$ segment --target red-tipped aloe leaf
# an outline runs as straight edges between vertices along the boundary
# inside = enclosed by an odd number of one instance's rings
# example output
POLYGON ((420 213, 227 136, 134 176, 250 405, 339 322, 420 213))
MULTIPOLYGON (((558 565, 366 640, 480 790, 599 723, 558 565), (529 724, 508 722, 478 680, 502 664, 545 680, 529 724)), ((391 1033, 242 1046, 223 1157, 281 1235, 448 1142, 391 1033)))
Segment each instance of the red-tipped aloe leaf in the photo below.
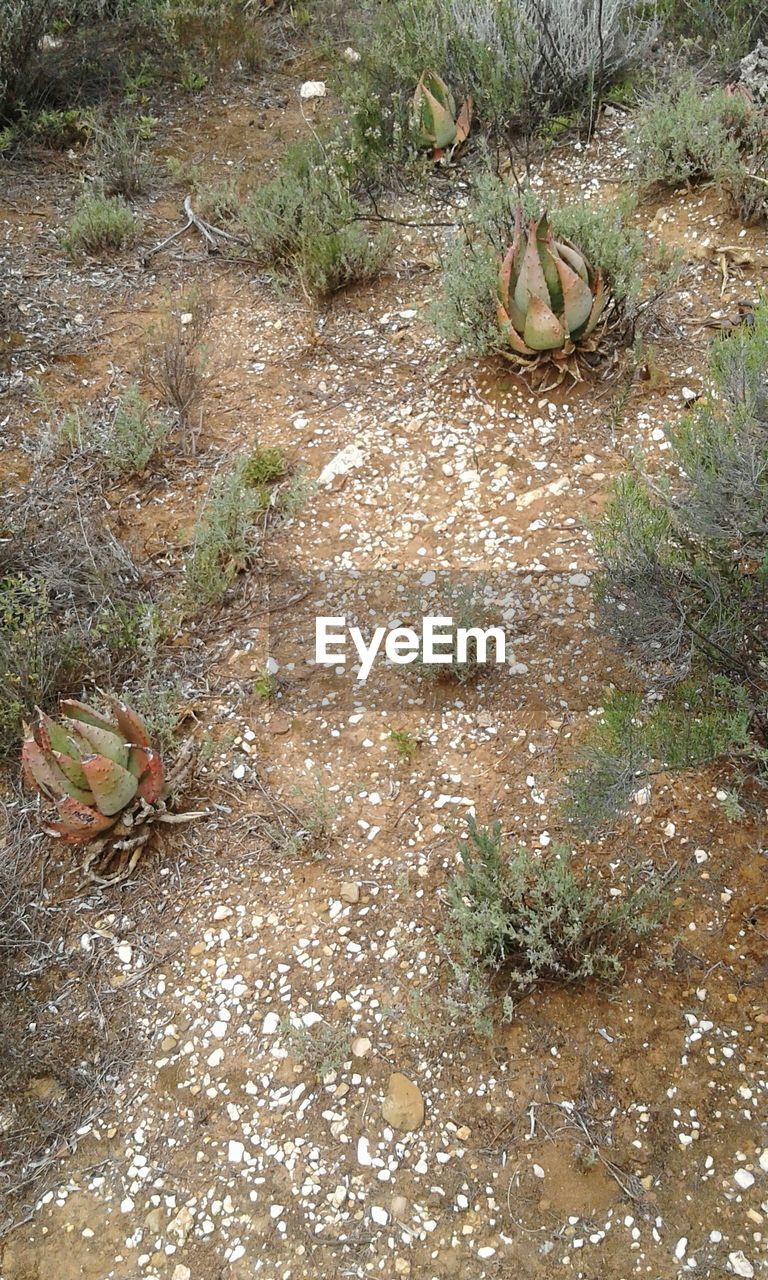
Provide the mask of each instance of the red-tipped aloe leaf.
POLYGON ((589 284, 589 270, 586 261, 583 256, 574 246, 567 242, 556 242, 556 248, 561 257, 566 261, 585 283, 589 284))
POLYGON ((156 804, 163 794, 165 783, 165 773, 159 754, 155 751, 140 748, 132 750, 131 754, 137 764, 141 764, 141 770, 137 792, 138 796, 149 804, 156 804))
POLYGON ((128 761, 129 748, 122 735, 93 725, 83 723, 75 726, 79 731, 81 736, 89 746, 90 752, 101 755, 125 768, 128 761))
POLYGON ((545 218, 543 218, 547 233, 543 236, 540 234, 541 224, 537 238, 539 257, 549 293, 549 306, 559 317, 563 312, 563 293, 557 265, 555 244, 545 218))
POLYGON ((470 94, 465 100, 459 109, 455 124, 455 142, 456 146, 461 145, 469 135, 471 127, 471 123, 473 110, 473 99, 470 94))
POLYGON ((84 791, 73 785, 62 771, 52 756, 46 754, 33 739, 28 739, 24 744, 22 750, 22 764, 24 775, 28 782, 49 798, 56 800, 67 796, 86 804, 92 797, 88 791, 84 791))
POLYGON ((534 295, 530 299, 523 338, 526 344, 535 351, 540 351, 556 349, 563 346, 566 335, 562 325, 547 304, 534 295))
POLYGON ((108 816, 117 815, 127 806, 136 794, 137 788, 137 780, 131 772, 114 761, 100 755, 83 757, 82 764, 100 812, 108 816))
POLYGON ((592 292, 582 278, 562 259, 555 259, 562 287, 563 311, 566 329, 573 336, 581 332, 590 315, 594 300, 592 292))
POLYGON ((104 716, 100 715, 92 710, 88 705, 73 699, 65 699, 60 702, 60 707, 63 713, 72 719, 81 723, 101 728, 114 734, 117 730, 117 725, 104 716))
POLYGON ((509 298, 512 267, 515 251, 515 246, 514 244, 509 247, 502 261, 499 273, 498 288, 499 299, 503 307, 508 311, 510 298, 509 298))
POLYGON ((58 751, 71 752, 72 744, 66 730, 55 720, 37 708, 38 719, 34 728, 34 737, 38 744, 46 751, 58 751))
MULTIPOLYGON (((87 779, 78 759, 63 751, 52 751, 51 755, 67 779, 75 786, 84 791, 89 791, 87 779)), ((86 803, 92 803, 94 797, 90 796, 86 803)))
POLYGON ((59 821, 46 824, 45 829, 49 834, 67 843, 86 843, 113 826, 115 819, 83 805, 71 798, 66 797, 57 803, 59 821))
POLYGON ((594 296, 594 300, 589 317, 580 334, 572 335, 576 337, 586 336, 593 331, 600 318, 608 300, 605 291, 602 277, 599 273, 593 284, 594 296))
POLYGON ((497 320, 504 339, 511 349, 521 355, 535 355, 534 351, 526 346, 504 308, 498 303, 497 310, 497 320))
POLYGON ((150 747, 150 741, 144 725, 138 714, 125 703, 111 700, 111 705, 120 731, 126 742, 132 745, 146 748, 150 747))

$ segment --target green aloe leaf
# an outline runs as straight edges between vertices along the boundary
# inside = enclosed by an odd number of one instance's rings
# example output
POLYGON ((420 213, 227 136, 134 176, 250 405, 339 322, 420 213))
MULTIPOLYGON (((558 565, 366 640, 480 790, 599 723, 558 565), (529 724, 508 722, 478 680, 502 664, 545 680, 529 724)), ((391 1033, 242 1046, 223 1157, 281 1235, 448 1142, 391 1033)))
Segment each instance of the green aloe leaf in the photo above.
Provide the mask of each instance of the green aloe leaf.
POLYGON ((109 816, 116 815, 126 807, 137 793, 137 779, 131 772, 113 760, 97 754, 83 758, 82 765, 100 812, 109 816))
POLYGON ((566 334, 561 323, 548 306, 536 296, 532 296, 530 300, 523 337, 526 344, 535 351, 540 351, 556 349, 563 346, 566 338, 566 334))
POLYGON ((129 748, 122 735, 95 725, 83 723, 73 726, 79 730, 81 736, 89 746, 91 753, 97 753, 125 768, 128 762, 129 748))

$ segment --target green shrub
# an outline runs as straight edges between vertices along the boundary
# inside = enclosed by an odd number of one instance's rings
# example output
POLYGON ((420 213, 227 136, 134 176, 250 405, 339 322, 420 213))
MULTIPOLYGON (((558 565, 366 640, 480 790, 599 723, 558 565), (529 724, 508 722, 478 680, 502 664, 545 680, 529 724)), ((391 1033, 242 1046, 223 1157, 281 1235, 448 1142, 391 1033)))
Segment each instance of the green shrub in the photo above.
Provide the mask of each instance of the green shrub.
POLYGON ((26 78, 36 57, 40 40, 47 30, 55 9, 55 0, 5 0, 0 21, 0 121, 5 121, 15 113, 23 99, 26 86, 26 78))
POLYGON ((306 294, 313 299, 322 299, 347 286, 366 282, 376 277, 383 267, 391 246, 391 236, 382 230, 370 237, 365 228, 365 213, 351 193, 345 166, 336 153, 314 140, 294 143, 284 154, 275 177, 269 182, 254 190, 243 204, 240 217, 252 254, 284 276, 296 276, 306 294))
POLYGON ((72 108, 70 109, 44 109, 31 116, 23 114, 19 126, 21 132, 36 144, 54 150, 67 150, 76 146, 84 145, 90 138, 93 126, 92 118, 88 112, 72 108))
MULTIPOLYGON (((441 294, 430 313, 440 335, 481 356, 503 347, 496 315, 499 265, 513 238, 515 205, 522 203, 524 218, 537 217, 542 210, 530 190, 518 195, 507 184, 489 172, 476 181, 473 199, 468 206, 464 229, 456 238, 445 256, 441 278, 441 294)), ((618 311, 629 324, 636 314, 640 288, 640 270, 643 242, 641 234, 625 225, 620 206, 605 208, 586 203, 550 210, 550 222, 554 235, 569 237, 587 255, 593 267, 602 272, 618 311)))
POLYGON ((108 461, 120 475, 143 474, 149 464, 162 448, 168 438, 171 428, 170 422, 143 398, 137 384, 132 383, 118 401, 101 437, 101 446, 108 461))
POLYGON ((548 851, 537 856, 521 848, 508 854, 502 850, 500 823, 489 830, 470 820, 468 838, 460 845, 461 871, 446 885, 447 923, 443 942, 451 960, 455 982, 449 998, 457 1009, 468 1006, 476 1020, 488 1027, 493 979, 510 995, 506 1005, 540 981, 571 981, 590 978, 611 979, 620 975, 625 957, 658 927, 670 906, 662 880, 629 873, 619 896, 611 894, 612 884, 590 867, 577 868, 567 850, 548 851))
POLYGON ((572 767, 564 782, 561 810, 566 821, 577 835, 589 837, 606 829, 633 794, 645 786, 653 769, 673 771, 701 767, 723 756, 740 756, 749 751, 750 712, 742 690, 724 678, 702 673, 701 681, 688 680, 675 688, 664 700, 644 706, 641 694, 613 691, 607 696, 600 720, 593 724, 575 751, 572 767))
MULTIPOLYGON (((671 478, 656 479, 641 471, 620 478, 610 501, 594 530, 594 544, 600 567, 595 590, 603 621, 647 680, 667 688, 704 671, 727 680, 727 697, 710 693, 707 713, 688 707, 688 729, 676 724, 673 735, 685 742, 699 723, 708 756, 736 749, 742 754, 742 736, 749 727, 750 742, 746 748, 758 764, 758 775, 768 780, 759 758, 764 744, 768 697, 765 620, 768 609, 768 400, 768 305, 761 301, 748 322, 713 344, 708 391, 669 433, 671 478)), ((653 720, 658 726, 673 704, 667 695, 664 708, 655 710, 653 720)))
POLYGON ((768 205, 768 148, 762 111, 738 94, 729 94, 720 88, 707 95, 693 78, 687 78, 650 99, 639 113, 634 132, 634 158, 639 182, 646 188, 657 186, 675 186, 712 179, 727 193, 740 216, 748 222, 765 216, 768 205))
POLYGON ((703 50, 711 54, 717 63, 724 68, 732 69, 735 61, 750 51, 758 41, 768 37, 768 17, 763 0, 682 0, 662 0, 659 9, 666 33, 672 37, 683 35, 691 39, 703 50))
POLYGON ((84 254, 95 256, 119 251, 135 242, 140 226, 132 211, 121 199, 94 193, 85 193, 79 198, 63 239, 64 247, 71 256, 76 258, 84 254))
MULTIPOLYGON (((483 669, 479 660, 477 639, 469 634, 466 638, 466 652, 460 652, 457 633, 460 629, 467 631, 474 629, 486 631, 490 624, 486 578, 475 577, 469 581, 453 581, 446 578, 439 579, 414 606, 414 612, 419 616, 444 616, 452 619, 451 634, 454 642, 450 651, 440 645, 440 652, 450 658, 449 662, 437 664, 425 662, 422 650, 413 665, 424 678, 434 680, 452 680, 461 685, 477 677, 483 669)), ((492 638, 487 647, 487 662, 493 662, 496 650, 492 638)))
POLYGON ((594 530, 595 548, 602 568, 596 587, 605 620, 642 666, 666 673, 666 679, 686 677, 695 656, 740 681, 764 682, 764 621, 768 583, 768 529, 764 520, 768 502, 768 305, 761 303, 748 323, 714 344, 710 364, 710 390, 669 434, 676 483, 655 482, 643 473, 619 478, 614 496, 594 530))
POLYGON ((236 577, 258 550, 258 539, 253 523, 261 508, 258 492, 245 483, 244 474, 248 460, 240 457, 228 471, 220 471, 215 475, 205 499, 199 509, 194 528, 192 548, 185 562, 186 591, 192 602, 199 608, 219 603, 236 577))
POLYGON ((243 482, 247 487, 256 488, 272 484, 286 476, 287 468, 286 462, 282 449, 278 446, 257 446, 247 458, 243 471, 243 482))

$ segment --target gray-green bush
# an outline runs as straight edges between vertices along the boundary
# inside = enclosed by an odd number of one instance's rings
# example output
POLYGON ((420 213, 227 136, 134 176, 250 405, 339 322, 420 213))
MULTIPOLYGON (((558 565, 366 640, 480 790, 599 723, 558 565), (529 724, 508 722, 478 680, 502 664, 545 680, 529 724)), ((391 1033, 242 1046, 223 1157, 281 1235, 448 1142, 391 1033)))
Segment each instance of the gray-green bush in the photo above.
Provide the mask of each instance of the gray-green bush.
POLYGON ((695 78, 689 77, 653 96, 640 110, 633 131, 633 151, 638 179, 642 187, 671 186, 714 180, 729 197, 739 215, 746 221, 754 221, 766 216, 768 209, 768 137, 762 109, 739 94, 717 89, 707 95, 695 78))
POLYGON ((79 198, 63 237, 63 246, 74 259, 83 255, 97 256, 117 252, 135 243, 141 224, 128 206, 119 197, 108 197, 96 192, 86 192, 79 198))
POLYGON ((350 285, 367 282, 377 276, 384 265, 393 241, 386 230, 368 231, 364 209, 352 195, 347 161, 339 154, 338 144, 332 141, 325 145, 314 139, 294 143, 284 152, 274 179, 252 191, 241 209, 240 220, 253 255, 273 268, 279 276, 296 277, 307 296, 321 300, 350 285))
POLYGON ((541 981, 571 981, 590 978, 611 979, 621 974, 624 960, 640 942, 656 930, 670 907, 663 877, 629 872, 618 896, 610 892, 618 886, 589 866, 578 867, 569 853, 561 849, 535 855, 523 849, 507 851, 502 847, 501 827, 480 828, 471 820, 467 838, 460 846, 461 869, 446 887, 447 921, 443 942, 455 977, 448 997, 457 1014, 468 1011, 478 1027, 490 1031, 494 988, 506 994, 506 1007, 509 1012, 515 998, 541 981))
POLYGON ((185 583, 187 595, 195 606, 199 608, 219 603, 239 573, 258 552, 260 539, 254 523, 262 508, 259 491, 248 486, 245 477, 248 458, 240 457, 228 469, 217 472, 198 511, 193 532, 192 545, 185 562, 185 583))

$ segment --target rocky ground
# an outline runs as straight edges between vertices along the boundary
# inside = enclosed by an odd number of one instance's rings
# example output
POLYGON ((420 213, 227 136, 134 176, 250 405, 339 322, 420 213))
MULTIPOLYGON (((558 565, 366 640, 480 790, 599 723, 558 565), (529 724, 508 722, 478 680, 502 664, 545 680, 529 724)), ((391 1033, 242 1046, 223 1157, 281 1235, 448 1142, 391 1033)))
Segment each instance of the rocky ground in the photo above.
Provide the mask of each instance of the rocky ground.
MULTIPOLYGON (((126 370, 164 292, 203 278, 213 294, 204 423, 199 458, 113 496, 121 533, 147 556, 171 561, 190 530, 196 501, 219 462, 256 441, 277 445, 317 483, 301 510, 268 544, 270 597, 264 604, 261 565, 198 643, 206 647, 211 692, 195 709, 220 745, 198 780, 213 814, 150 873, 160 928, 147 943, 130 894, 107 890, 84 901, 82 946, 98 951, 115 987, 128 986, 138 1057, 105 1107, 88 1121, 49 1171, 48 1188, 0 1248, 2 1280, 199 1280, 394 1275, 430 1280, 503 1277, 758 1276, 764 1266, 768 1176, 763 832, 748 824, 728 824, 715 801, 719 775, 658 776, 592 855, 611 866, 619 893, 630 857, 687 873, 670 923, 615 987, 544 988, 521 1001, 512 1021, 488 1041, 448 1022, 439 997, 446 981, 440 900, 467 813, 501 821, 509 840, 544 849, 559 836, 555 797, 564 760, 622 665, 596 630, 589 588, 593 566, 587 523, 634 449, 665 465, 665 429, 700 389, 711 327, 765 285, 765 238, 732 222, 712 191, 679 194, 636 214, 648 236, 682 248, 683 272, 649 336, 650 376, 534 395, 488 363, 468 363, 435 337, 426 315, 442 232, 404 226, 386 278, 340 299, 318 320, 246 267, 204 261, 192 237, 142 269, 139 257, 101 268, 70 266, 55 239, 75 186, 74 160, 55 167, 9 166, 0 217, 10 275, 21 297, 20 341, 9 365, 7 456, 11 484, 25 473, 20 431, 35 432, 46 416, 25 394, 33 371, 59 403, 82 403, 126 370), (367 683, 312 662, 314 616, 396 617, 435 572, 482 574, 514 640, 506 668, 460 687, 378 667, 367 683), (269 657, 277 688, 267 702, 249 688, 269 657), (390 732, 408 732, 419 745, 411 761, 399 761, 390 732)), ((302 127, 294 109, 299 83, 279 84, 267 105, 207 93, 163 122, 176 150, 221 172, 244 155, 256 166, 276 150, 280 130, 302 127)), ((620 120, 608 120, 589 146, 564 145, 549 156, 537 180, 560 196, 612 197, 627 169, 620 120)), ((161 190, 146 201, 147 244, 179 224, 174 198, 161 190)), ((403 222, 428 221, 429 210, 402 207, 403 222)))

